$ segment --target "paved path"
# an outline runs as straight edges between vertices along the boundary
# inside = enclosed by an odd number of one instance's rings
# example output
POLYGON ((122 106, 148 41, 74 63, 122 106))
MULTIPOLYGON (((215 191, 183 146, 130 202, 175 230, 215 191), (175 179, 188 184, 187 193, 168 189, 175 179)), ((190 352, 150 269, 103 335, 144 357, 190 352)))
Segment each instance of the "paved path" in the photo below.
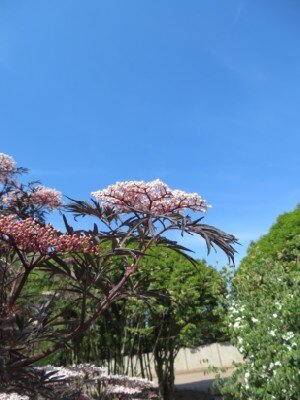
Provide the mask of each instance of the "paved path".
MULTIPOLYGON (((193 371, 185 372, 181 374, 176 374, 175 380, 175 384, 178 389, 186 389, 203 391, 207 391, 211 386, 213 382, 215 377, 215 373, 206 373, 202 370, 193 371)), ((225 378, 230 376, 233 372, 233 368, 229 368, 225 373, 221 373, 221 376, 225 378)))
MULTIPOLYGON (((177 389, 183 389, 199 391, 207 392, 210 387, 211 387, 215 377, 215 373, 205 373, 204 369, 194 370, 187 372, 186 371, 182 373, 177 373, 175 379, 175 385, 177 389)), ((221 373, 221 376, 225 378, 230 376, 233 372, 233 368, 229 368, 225 373, 221 373)), ((153 381, 157 384, 156 380, 153 381)))

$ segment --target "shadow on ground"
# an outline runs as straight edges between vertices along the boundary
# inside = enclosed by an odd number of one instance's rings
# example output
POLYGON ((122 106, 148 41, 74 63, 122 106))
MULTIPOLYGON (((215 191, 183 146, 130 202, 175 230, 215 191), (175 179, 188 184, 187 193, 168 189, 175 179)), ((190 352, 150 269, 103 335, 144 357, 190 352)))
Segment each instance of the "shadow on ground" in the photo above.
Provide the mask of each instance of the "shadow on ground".
POLYGON ((180 391, 184 390, 188 390, 204 392, 208 392, 212 386, 214 379, 208 379, 204 380, 202 379, 200 380, 194 381, 186 383, 180 384, 176 384, 176 389, 180 391))
MULTIPOLYGON (((193 371, 193 372, 182 374, 176 375, 175 385, 176 389, 175 394, 175 400, 214 400, 221 399, 221 396, 218 390, 213 388, 213 384, 215 377, 213 373, 207 375, 202 371, 193 371)), ((224 379, 228 378, 232 373, 233 369, 228 369, 226 372, 221 374, 224 379)))
POLYGON ((175 400, 212 400, 215 398, 207 392, 198 391, 194 390, 184 389, 176 389, 175 392, 175 400))

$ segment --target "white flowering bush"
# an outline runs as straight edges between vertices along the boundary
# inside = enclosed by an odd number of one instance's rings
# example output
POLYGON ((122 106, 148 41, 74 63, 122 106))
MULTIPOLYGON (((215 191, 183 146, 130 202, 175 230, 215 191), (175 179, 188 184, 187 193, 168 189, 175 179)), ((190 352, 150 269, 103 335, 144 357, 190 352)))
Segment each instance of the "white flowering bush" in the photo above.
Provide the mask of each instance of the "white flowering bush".
POLYGON ((248 274, 245 270, 242 276, 237 278, 235 282, 235 299, 231 301, 228 320, 232 341, 243 355, 245 360, 245 364, 239 365, 229 380, 221 388, 225 400, 239 399, 244 400, 300 400, 300 298, 299 287, 300 283, 299 244, 299 236, 288 244, 286 251, 280 254, 276 262, 265 262, 256 266, 255 271, 248 274))

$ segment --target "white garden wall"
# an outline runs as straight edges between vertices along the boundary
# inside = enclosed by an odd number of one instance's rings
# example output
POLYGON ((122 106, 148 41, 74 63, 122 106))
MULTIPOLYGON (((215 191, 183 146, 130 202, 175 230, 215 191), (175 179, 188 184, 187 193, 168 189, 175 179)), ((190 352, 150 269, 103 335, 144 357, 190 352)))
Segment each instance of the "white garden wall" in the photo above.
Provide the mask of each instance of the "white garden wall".
MULTIPOLYGON (((214 343, 209 345, 201 346, 192 349, 188 348, 181 348, 175 360, 175 372, 181 373, 198 370, 205 369, 209 366, 218 367, 229 367, 233 366, 233 362, 243 362, 243 358, 237 349, 228 342, 221 343, 214 343)), ((134 358, 134 363, 135 367, 133 372, 136 376, 140 375, 140 369, 138 360, 134 358)), ((149 355, 150 361, 151 359, 150 366, 153 375, 155 375, 154 364, 152 355, 149 355)), ((127 363, 127 359, 125 357, 125 364, 127 363)))

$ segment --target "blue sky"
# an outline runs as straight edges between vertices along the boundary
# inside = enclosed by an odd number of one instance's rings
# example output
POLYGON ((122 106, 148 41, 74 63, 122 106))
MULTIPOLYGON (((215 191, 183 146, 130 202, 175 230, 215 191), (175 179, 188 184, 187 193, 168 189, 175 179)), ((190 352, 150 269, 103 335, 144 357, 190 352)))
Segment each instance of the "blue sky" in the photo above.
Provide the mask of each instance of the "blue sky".
MULTIPOLYGON (((146 0, 87 0, 28 0, 24 2, 13 0, 0 0, 0 122, 1 152, 12 155, 18 163, 31 169, 30 178, 41 179, 46 186, 53 187, 72 197, 88 199, 90 192, 104 187, 116 181, 138 179, 149 180, 160 178, 174 188, 200 193, 212 206, 204 221, 238 236, 242 245, 238 249, 237 263, 245 253, 248 243, 267 232, 279 213, 293 209, 299 201, 300 54, 299 49, 300 27, 300 2, 295 0, 212 0, 208 1, 146 0)), ((195 250, 197 256, 205 257, 204 247, 195 238, 185 238, 184 243, 195 250)), ((224 258, 219 251, 208 259, 212 264, 224 265, 224 258)))

